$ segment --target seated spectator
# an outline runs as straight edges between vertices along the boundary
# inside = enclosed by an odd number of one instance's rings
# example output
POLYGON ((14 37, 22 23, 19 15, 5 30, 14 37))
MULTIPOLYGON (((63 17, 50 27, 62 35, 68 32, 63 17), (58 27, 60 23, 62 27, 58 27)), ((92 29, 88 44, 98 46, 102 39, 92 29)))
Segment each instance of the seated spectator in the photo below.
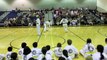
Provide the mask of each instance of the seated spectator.
POLYGON ((37 60, 52 60, 52 56, 50 54, 46 54, 47 50, 47 48, 46 47, 42 47, 42 51, 41 49, 42 54, 38 56, 40 57, 37 58, 37 60))
POLYGON ((4 60, 5 56, 4 54, 0 54, 0 60, 4 60))
POLYGON ((16 52, 13 52, 11 55, 11 60, 18 60, 18 57, 16 52))
POLYGON ((6 60, 10 60, 11 58, 12 51, 12 47, 8 47, 7 51, 8 49, 8 51, 6 55, 6 60))
POLYGON ((93 60, 92 57, 93 56, 87 56, 85 60, 93 60))
POLYGON ((97 52, 92 55, 93 60, 107 60, 107 56, 104 52, 103 54, 104 48, 102 45, 97 45, 97 52))
POLYGON ((76 48, 72 45, 72 41, 73 40, 69 39, 68 38, 67 43, 68 44, 64 49, 68 51, 69 56, 71 56, 71 58, 74 58, 78 57, 78 52, 77 48, 76 48))
POLYGON ((31 50, 27 45, 25 48, 24 46, 23 55, 23 60, 29 60, 32 56, 31 50))
POLYGON ((86 57, 91 54, 91 53, 95 51, 95 48, 93 44, 92 43, 90 37, 89 39, 88 37, 87 42, 83 48, 83 49, 80 50, 81 56, 82 54, 85 58, 86 57))
POLYGON ((23 51, 24 47, 26 47, 27 44, 24 42, 21 44, 21 48, 20 48, 18 53, 20 53, 18 54, 22 56, 23 55, 23 51))
POLYGON ((58 43, 56 49, 55 47, 54 52, 56 57, 61 57, 62 55, 62 50, 61 46, 62 48, 61 43, 58 43))
POLYGON ((63 57, 67 60, 72 60, 71 56, 68 55, 68 51, 67 50, 63 50, 63 54, 62 57, 63 57))
POLYGON ((41 49, 37 48, 38 44, 37 42, 34 42, 33 45, 34 48, 32 48, 32 54, 35 59, 37 59, 37 58, 41 53, 41 49))
POLYGON ((46 46, 47 50, 46 54, 50 54, 52 57, 52 51, 50 49, 50 45, 48 45, 46 46))
POLYGON ((63 57, 59 57, 59 59, 57 60, 67 60, 63 57))
MULTIPOLYGON (((106 44, 104 47, 104 53, 107 54, 107 46, 106 44)), ((107 44, 107 38, 105 38, 105 43, 107 44)))

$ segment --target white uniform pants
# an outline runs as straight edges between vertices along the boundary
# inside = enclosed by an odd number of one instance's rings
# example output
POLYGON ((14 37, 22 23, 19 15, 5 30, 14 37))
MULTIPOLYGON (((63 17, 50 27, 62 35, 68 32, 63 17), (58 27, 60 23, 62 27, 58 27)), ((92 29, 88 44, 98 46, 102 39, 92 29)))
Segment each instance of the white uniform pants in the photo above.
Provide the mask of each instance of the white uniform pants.
POLYGON ((41 34, 40 29, 40 25, 38 24, 36 26, 37 28, 37 32, 39 36, 41 34))
POLYGON ((64 29, 67 33, 68 29, 67 30, 68 26, 67 24, 63 24, 64 29))

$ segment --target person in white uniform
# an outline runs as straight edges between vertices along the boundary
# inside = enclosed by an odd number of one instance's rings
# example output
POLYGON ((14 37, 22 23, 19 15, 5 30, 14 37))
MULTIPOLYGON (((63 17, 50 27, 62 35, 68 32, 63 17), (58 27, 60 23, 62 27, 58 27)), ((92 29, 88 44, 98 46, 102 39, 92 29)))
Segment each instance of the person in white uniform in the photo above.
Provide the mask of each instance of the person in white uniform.
POLYGON ((11 58, 12 51, 12 47, 8 47, 8 51, 6 55, 6 60, 10 60, 11 58))
POLYGON ((21 47, 18 52, 19 56, 19 59, 22 59, 23 58, 23 54, 24 46, 25 48, 27 44, 24 42, 21 44, 21 47))
POLYGON ((67 43, 68 44, 64 49, 68 51, 68 55, 72 57, 70 58, 77 58, 78 56, 78 52, 77 48, 76 48, 72 45, 72 41, 73 40, 69 39, 68 38, 67 43))
POLYGON ((56 57, 61 57, 62 55, 62 48, 60 47, 62 47, 61 43, 58 43, 56 49, 55 47, 54 52, 56 57))
POLYGON ((24 46, 23 53, 23 60, 28 60, 33 57, 32 56, 31 50, 27 45, 25 48, 24 46))
POLYGON ((44 22, 44 31, 48 31, 50 27, 50 22, 48 20, 44 22))
POLYGON ((68 55, 68 51, 67 50, 63 50, 63 54, 62 57, 63 57, 67 60, 72 60, 71 56, 68 55))
POLYGON ((89 39, 88 37, 87 42, 83 48, 83 49, 80 50, 81 56, 82 54, 85 58, 86 57, 95 51, 95 48, 93 44, 92 43, 90 37, 89 39))
POLYGON ((61 21, 60 20, 60 24, 63 24, 63 26, 66 33, 68 31, 67 27, 68 29, 68 24, 67 26, 68 22, 68 21, 66 17, 63 17, 61 21))
POLYGON ((37 48, 38 44, 39 43, 35 42, 33 43, 33 47, 31 51, 34 58, 37 59, 37 58, 41 53, 41 49, 37 48))
POLYGON ((93 60, 107 60, 107 56, 104 52, 103 54, 104 51, 104 49, 103 45, 97 45, 97 52, 92 55, 93 60))
POLYGON ((42 55, 41 53, 37 59, 38 60, 52 60, 52 56, 51 55, 46 53, 47 52, 47 48, 46 47, 42 47, 42 51, 41 49, 42 55))
POLYGON ((40 28, 40 20, 39 15, 35 16, 37 17, 36 22, 36 26, 38 35, 41 35, 40 28))
POLYGON ((48 54, 52 56, 53 52, 49 49, 51 48, 50 45, 48 45, 46 46, 47 50, 46 54, 48 54))
MULTIPOLYGON (((104 47, 104 53, 107 54, 107 46, 106 44, 104 47)), ((107 38, 105 38, 105 43, 107 44, 107 38)))

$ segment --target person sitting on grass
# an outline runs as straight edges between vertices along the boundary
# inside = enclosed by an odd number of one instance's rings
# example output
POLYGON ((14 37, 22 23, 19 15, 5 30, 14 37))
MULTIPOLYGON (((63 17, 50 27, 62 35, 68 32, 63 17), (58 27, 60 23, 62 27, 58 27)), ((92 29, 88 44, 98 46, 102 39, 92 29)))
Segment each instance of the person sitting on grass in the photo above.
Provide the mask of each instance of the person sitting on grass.
POLYGON ((10 60, 11 58, 12 50, 13 48, 12 47, 8 47, 7 51, 8 49, 8 51, 6 55, 6 60, 10 60))
POLYGON ((91 39, 89 38, 88 38, 86 43, 84 47, 82 47, 84 48, 80 50, 80 54, 85 57, 86 57, 91 54, 95 51, 95 48, 93 44, 92 43, 91 39))
POLYGON ((62 55, 62 48, 60 47, 62 47, 61 43, 57 43, 57 46, 54 50, 55 56, 57 57, 61 57, 62 55))
POLYGON ((75 48, 72 44, 72 40, 70 39, 68 39, 67 42, 68 45, 63 49, 67 50, 69 56, 71 56, 71 58, 77 58, 78 56, 78 52, 77 48, 75 48))

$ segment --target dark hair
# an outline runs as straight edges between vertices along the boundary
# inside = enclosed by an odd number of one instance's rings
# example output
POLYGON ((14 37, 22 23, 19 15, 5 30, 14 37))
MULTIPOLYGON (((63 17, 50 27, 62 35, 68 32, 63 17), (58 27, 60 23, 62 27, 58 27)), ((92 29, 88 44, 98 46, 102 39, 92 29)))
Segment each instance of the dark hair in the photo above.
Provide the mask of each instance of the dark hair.
POLYGON ((67 50, 63 50, 63 55, 66 57, 68 57, 68 53, 67 50))
POLYGON ((61 43, 59 43, 58 42, 57 47, 62 47, 61 43))
POLYGON ((50 45, 48 45, 46 46, 47 50, 50 50, 50 45))
POLYGON ((46 55, 47 49, 46 47, 42 47, 42 53, 44 56, 42 59, 42 60, 46 60, 45 55, 46 55))
POLYGON ((68 45, 71 45, 72 44, 72 40, 70 39, 67 40, 68 45))
POLYGON ((38 45, 37 41, 36 43, 35 41, 33 44, 33 48, 34 46, 36 48, 38 45))
POLYGON ((67 60, 63 57, 59 57, 59 59, 57 60, 67 60))
POLYGON ((102 53, 103 53, 104 47, 101 45, 97 45, 97 51, 101 53, 101 57, 100 60, 104 59, 104 57, 102 53))
POLYGON ((17 60, 17 53, 15 52, 14 51, 11 55, 11 60, 17 60))
POLYGON ((105 38, 105 42, 107 43, 107 38, 105 38))
POLYGON ((24 41, 21 45, 22 48, 26 47, 26 45, 27 45, 24 41))
POLYGON ((35 60, 35 59, 31 57, 31 58, 28 59, 30 60, 35 60))
POLYGON ((31 49, 27 46, 25 47, 24 48, 23 53, 24 55, 28 55, 31 51, 31 49))
POLYGON ((12 47, 8 47, 8 51, 12 51, 12 47))
POLYGON ((91 43, 91 39, 89 37, 87 40, 87 44, 90 43, 91 43))

